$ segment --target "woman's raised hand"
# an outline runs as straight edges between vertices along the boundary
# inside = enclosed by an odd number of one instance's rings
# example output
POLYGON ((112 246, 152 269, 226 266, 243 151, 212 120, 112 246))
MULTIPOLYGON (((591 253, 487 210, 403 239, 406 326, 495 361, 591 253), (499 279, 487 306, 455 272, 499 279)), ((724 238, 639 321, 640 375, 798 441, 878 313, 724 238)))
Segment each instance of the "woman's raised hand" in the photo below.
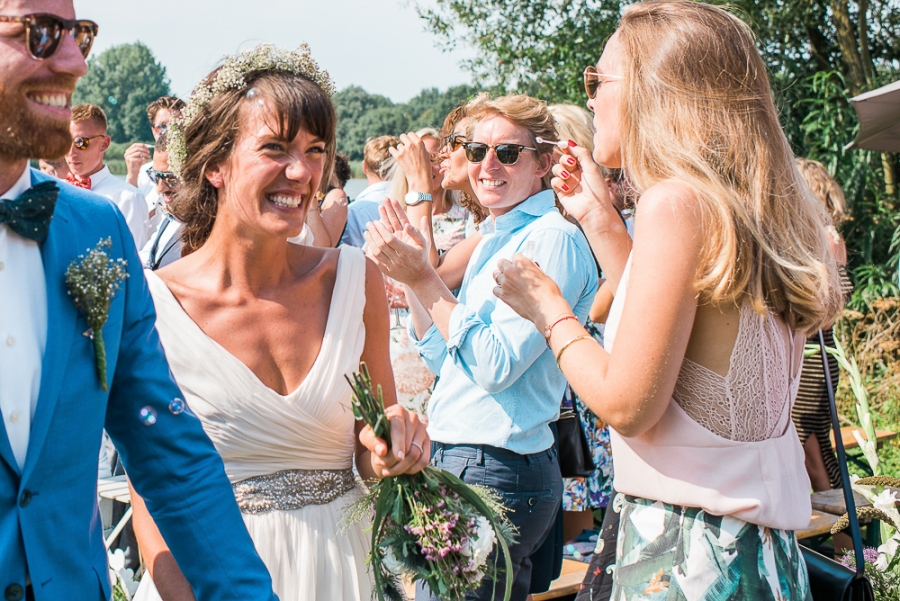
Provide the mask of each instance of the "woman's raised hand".
POLYGON ((406 473, 415 473, 422 470, 430 461, 430 440, 426 430, 426 424, 414 413, 397 404, 386 407, 385 412, 391 426, 390 434, 392 443, 390 450, 382 439, 376 438, 370 426, 366 426, 359 434, 360 443, 371 451, 371 464, 375 474, 380 477, 395 476, 406 473))
MULTIPOLYGON (((429 244, 427 238, 410 223, 400 204, 393 199, 386 199, 379 208, 381 220, 368 223, 368 230, 364 234, 367 256, 377 264, 382 273, 402 283, 409 284, 416 281, 429 274, 433 269, 429 261, 429 244)), ((422 228, 428 227, 427 220, 423 218, 422 228)))
POLYGON ((602 172, 587 149, 576 146, 562 149, 563 153, 558 163, 552 167, 553 177, 551 184, 565 210, 580 223, 589 219, 593 211, 611 206, 611 198, 602 172))
POLYGON ((406 176, 409 187, 416 192, 433 193, 431 188, 432 174, 431 158, 421 138, 414 132, 400 135, 401 144, 394 148, 388 148, 389 152, 396 160, 399 167, 406 176))
POLYGON ((501 259, 493 273, 494 280, 497 284, 493 291, 496 296, 524 318, 534 323, 542 332, 546 326, 546 320, 571 310, 556 283, 533 262, 521 254, 515 254, 511 260, 501 259))

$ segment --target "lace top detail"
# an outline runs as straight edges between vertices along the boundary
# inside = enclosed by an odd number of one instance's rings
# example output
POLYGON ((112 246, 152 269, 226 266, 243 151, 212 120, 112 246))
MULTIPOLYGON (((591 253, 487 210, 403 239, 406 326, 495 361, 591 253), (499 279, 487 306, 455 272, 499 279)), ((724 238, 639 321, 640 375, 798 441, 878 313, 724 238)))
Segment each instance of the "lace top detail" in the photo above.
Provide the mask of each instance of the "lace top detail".
POLYGON ((793 342, 787 344, 775 317, 770 314, 761 316, 745 303, 740 310, 738 333, 730 360, 728 372, 724 377, 686 358, 684 359, 672 397, 692 419, 711 432, 728 440, 754 442, 780 436, 789 423, 793 379, 791 375, 792 351, 793 342))

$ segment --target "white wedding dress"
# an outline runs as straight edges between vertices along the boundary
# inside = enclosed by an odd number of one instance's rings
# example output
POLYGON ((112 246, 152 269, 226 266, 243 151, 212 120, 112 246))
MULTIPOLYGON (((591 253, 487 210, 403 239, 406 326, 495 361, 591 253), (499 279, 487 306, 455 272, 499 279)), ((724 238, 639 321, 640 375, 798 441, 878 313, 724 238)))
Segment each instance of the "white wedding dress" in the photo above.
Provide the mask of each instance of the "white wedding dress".
MULTIPOLYGON (((306 379, 297 389, 284 397, 265 386, 247 366, 207 336, 183 309, 162 280, 150 271, 146 274, 158 314, 157 327, 173 373, 191 410, 197 415, 224 461, 226 472, 242 502, 242 516, 259 554, 273 578, 274 589, 281 601, 341 600, 370 601, 373 584, 365 560, 371 544, 362 522, 345 528, 342 522, 344 507, 358 499, 361 493, 350 470, 355 447, 354 417, 350 405, 350 388, 343 376, 357 371, 365 337, 363 314, 365 302, 365 257, 358 249, 342 246, 331 305, 321 349, 306 379), (330 496, 344 493, 329 502, 290 508, 313 496, 317 503, 330 496), (287 471, 288 480, 273 483, 269 475, 287 471), (285 481, 291 492, 284 498, 285 481)), ((151 601, 161 599, 146 573, 134 600, 151 601)))

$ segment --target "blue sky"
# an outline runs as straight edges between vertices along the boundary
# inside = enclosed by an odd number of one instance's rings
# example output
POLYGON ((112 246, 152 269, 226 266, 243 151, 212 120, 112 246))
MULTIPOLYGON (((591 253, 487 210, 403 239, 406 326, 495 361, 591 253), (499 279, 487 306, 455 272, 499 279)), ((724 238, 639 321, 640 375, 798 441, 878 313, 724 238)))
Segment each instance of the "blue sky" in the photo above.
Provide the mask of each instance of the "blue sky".
POLYGON ((417 14, 412 1, 394 0, 75 0, 77 17, 93 19, 101 28, 92 53, 99 53, 113 45, 137 41, 145 43, 166 68, 175 94, 186 98, 195 83, 211 70, 223 56, 265 41, 291 49, 306 41, 320 66, 328 70, 339 89, 356 84, 370 92, 384 95, 396 102, 405 102, 426 87, 445 88, 470 81, 470 76, 459 67, 459 61, 471 55, 471 50, 440 51, 417 14))

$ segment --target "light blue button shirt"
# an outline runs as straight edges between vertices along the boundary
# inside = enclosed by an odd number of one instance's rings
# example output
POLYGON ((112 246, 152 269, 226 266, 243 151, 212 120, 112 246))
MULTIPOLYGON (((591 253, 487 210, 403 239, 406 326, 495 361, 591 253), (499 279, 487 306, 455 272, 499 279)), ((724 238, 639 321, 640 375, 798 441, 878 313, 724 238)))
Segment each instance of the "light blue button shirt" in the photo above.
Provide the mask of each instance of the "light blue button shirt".
POLYGON ((366 188, 349 204, 347 221, 339 245, 345 244, 360 248, 366 243, 363 234, 367 229, 368 222, 380 220, 378 208, 387 196, 390 186, 390 181, 383 181, 371 185, 366 188))
POLYGON ((552 446, 553 436, 548 424, 557 418, 566 380, 556 365, 554 355, 533 323, 521 317, 493 294, 495 283, 492 275, 499 260, 521 252, 535 261, 558 285, 580 321, 585 320, 598 286, 596 267, 586 240, 578 228, 564 219, 555 207, 553 192, 548 190, 532 196, 509 212, 495 219, 495 232, 485 236, 475 250, 467 268, 459 296, 459 304, 451 314, 448 342, 433 325, 416 345, 427 366, 440 377, 428 406, 429 434, 433 440, 449 444, 484 444, 507 449, 520 454, 536 453, 552 446))

